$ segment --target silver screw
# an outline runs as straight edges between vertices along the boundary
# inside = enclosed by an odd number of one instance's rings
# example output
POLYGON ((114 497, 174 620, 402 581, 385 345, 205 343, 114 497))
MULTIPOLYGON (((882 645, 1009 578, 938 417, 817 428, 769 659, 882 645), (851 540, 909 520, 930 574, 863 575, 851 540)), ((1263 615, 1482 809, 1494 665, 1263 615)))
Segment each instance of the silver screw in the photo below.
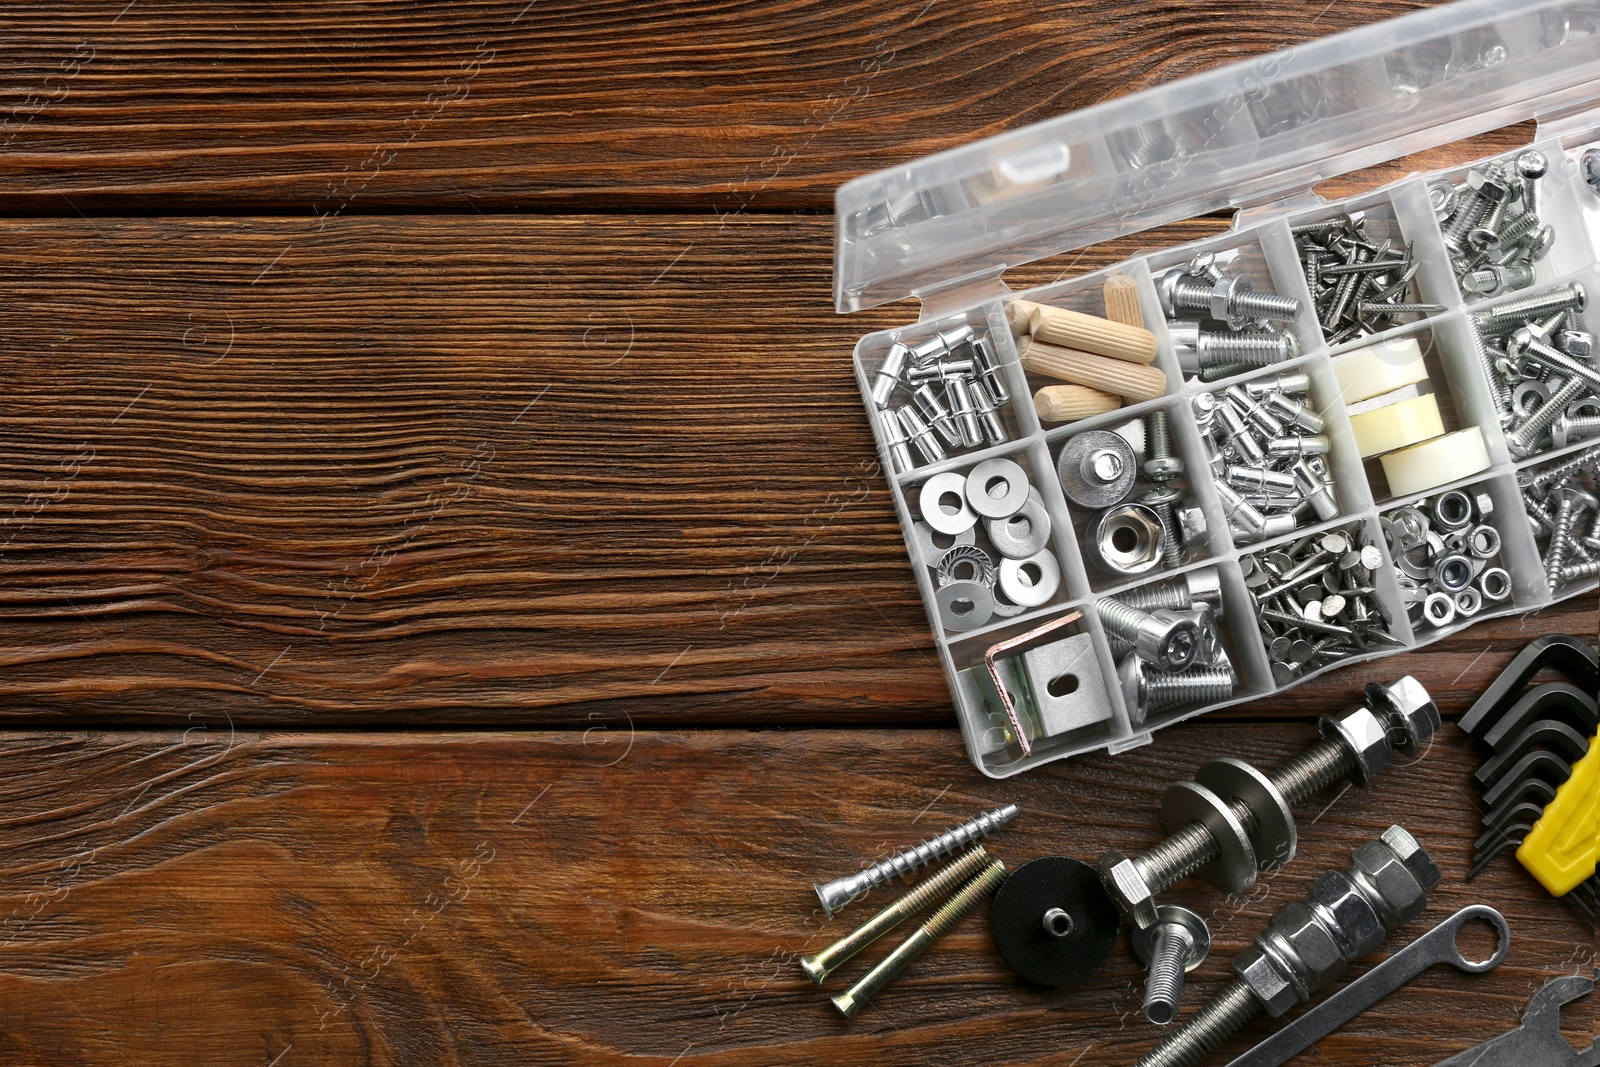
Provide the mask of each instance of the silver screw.
POLYGON ((1225 275, 1207 285, 1181 268, 1173 268, 1164 274, 1159 282, 1164 300, 1170 294, 1170 309, 1172 313, 1188 313, 1235 323, 1257 320, 1292 322, 1300 315, 1300 305, 1298 299, 1280 294, 1252 291, 1248 279, 1241 275, 1225 275))
POLYGON ((1238 681, 1231 666, 1224 661, 1222 666, 1194 667, 1175 673, 1165 673, 1148 669, 1146 661, 1137 655, 1128 655, 1119 668, 1119 679, 1126 702, 1137 721, 1142 723, 1148 715, 1180 707, 1217 703, 1230 698, 1238 681))
POLYGON ((1155 664, 1163 670, 1180 671, 1192 663, 1199 644, 1198 628, 1193 620, 1165 608, 1146 613, 1112 598, 1102 598, 1096 602, 1096 610, 1108 634, 1132 644, 1138 657, 1155 664))
POLYGON ((897 877, 903 877, 941 857, 971 845, 1017 817, 1020 811, 1014 803, 968 821, 920 844, 904 850, 859 872, 814 887, 822 906, 830 917, 842 907, 871 889, 882 885, 897 877))
POLYGON ((1168 413, 1165 409, 1156 409, 1148 415, 1146 421, 1148 458, 1142 467, 1146 476, 1157 482, 1167 482, 1184 472, 1184 461, 1173 454, 1168 413))
POLYGON ((1144 1007, 1147 1020, 1158 1025, 1168 1025, 1176 1018, 1187 973, 1206 960, 1210 946, 1210 932, 1204 920, 1194 912, 1177 906, 1165 905, 1158 908, 1156 925, 1134 931, 1133 944, 1137 955, 1148 967, 1144 1007))
POLYGON ((1556 287, 1519 299, 1507 302, 1473 316, 1482 324, 1486 332, 1494 334, 1507 334, 1535 319, 1541 319, 1558 312, 1573 311, 1581 312, 1586 307, 1587 295, 1581 284, 1575 282, 1556 287))
POLYGON ((1507 445, 1512 454, 1519 458, 1529 455, 1535 450, 1549 428, 1573 400, 1592 389, 1582 378, 1573 377, 1565 383, 1543 404, 1526 418, 1507 438, 1507 445))

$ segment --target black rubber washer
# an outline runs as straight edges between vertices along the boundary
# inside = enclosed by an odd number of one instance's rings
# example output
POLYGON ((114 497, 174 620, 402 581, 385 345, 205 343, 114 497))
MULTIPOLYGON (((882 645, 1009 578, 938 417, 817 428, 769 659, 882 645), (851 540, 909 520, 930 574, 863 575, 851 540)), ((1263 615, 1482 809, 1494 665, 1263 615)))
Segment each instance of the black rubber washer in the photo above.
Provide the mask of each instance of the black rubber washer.
POLYGON ((1068 857, 1045 857, 1025 863, 1008 876, 992 901, 991 928, 996 945, 1006 962, 1026 981, 1053 988, 1072 984, 1098 973, 1114 949, 1121 917, 1093 866, 1068 857), (1044 928, 1044 914, 1053 907, 1063 909, 1072 920, 1072 931, 1065 936, 1055 936, 1044 928))

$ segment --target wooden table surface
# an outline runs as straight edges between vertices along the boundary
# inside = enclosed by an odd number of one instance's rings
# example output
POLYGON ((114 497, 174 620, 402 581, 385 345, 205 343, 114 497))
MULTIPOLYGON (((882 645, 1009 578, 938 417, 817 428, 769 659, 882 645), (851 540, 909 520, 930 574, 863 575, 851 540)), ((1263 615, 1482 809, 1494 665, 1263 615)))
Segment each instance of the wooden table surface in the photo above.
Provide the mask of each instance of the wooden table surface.
MULTIPOLYGON (((263 4, 88 0, 1 10, 0 227, 6 388, 0 398, 0 798, 0 1060, 22 1064, 1129 1064, 1159 1036, 1138 1014, 1138 965, 1120 950, 1104 974, 1069 991, 1045 994, 1010 978, 976 915, 848 1024, 794 963, 850 925, 824 922, 809 885, 991 805, 1016 801, 1026 814, 992 846, 1008 862, 1152 843, 1160 790, 1214 754, 1290 755, 1366 682, 1414 672, 1455 716, 1527 638, 1550 630, 1597 635, 1593 600, 1481 625, 1419 653, 1339 670, 1276 698, 1163 731, 1152 745, 992 782, 967 762, 848 364, 855 337, 915 317, 907 304, 842 318, 831 308, 832 190, 848 178, 1215 65, 1423 6, 1417 3, 1105 2, 532 2, 263 4)), ((1472 749, 1449 727, 1423 759, 1308 818, 1299 862, 1229 899, 1191 883, 1173 895, 1212 917, 1216 954, 1192 979, 1191 1005, 1224 984, 1228 961, 1277 907, 1391 821, 1408 824, 1447 868, 1430 915, 1481 900, 1504 910, 1516 933, 1509 960, 1491 976, 1430 973, 1302 1058, 1340 1064, 1426 1065, 1509 1028, 1544 977, 1593 966, 1595 932, 1508 861, 1464 884, 1477 818, 1472 749)), ((1019 287, 1225 228, 1206 218, 1012 273, 1019 287)), ((1381 169, 1366 184, 1523 142, 1526 127, 1381 169)), ((1566 1013, 1573 1036, 1596 1029, 1588 1002, 1566 1013)))

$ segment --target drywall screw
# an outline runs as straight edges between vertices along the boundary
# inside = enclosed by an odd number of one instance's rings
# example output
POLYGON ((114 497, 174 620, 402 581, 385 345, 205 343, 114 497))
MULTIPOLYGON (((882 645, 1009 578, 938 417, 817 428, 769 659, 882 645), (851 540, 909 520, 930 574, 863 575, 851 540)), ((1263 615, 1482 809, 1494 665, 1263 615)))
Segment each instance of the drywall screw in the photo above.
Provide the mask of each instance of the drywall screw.
POLYGON ((1210 946, 1209 928, 1201 917, 1188 909, 1170 905, 1158 907, 1156 925, 1134 932, 1133 943, 1136 953, 1148 967, 1144 1003, 1145 1015, 1150 1022, 1164 1026, 1176 1019, 1186 975, 1206 959, 1210 946))
POLYGON ((831 998, 834 1005, 846 1018, 853 1018, 862 1004, 871 998, 925 951, 927 947, 945 934, 979 902, 993 893, 1005 879, 1005 865, 995 860, 936 911, 934 915, 848 990, 831 998))
POLYGON ((887 448, 898 473, 906 473, 915 467, 908 445, 908 441, 896 409, 881 409, 878 413, 878 421, 887 448))
POLYGON ((1142 467, 1146 476, 1157 482, 1167 482, 1184 472, 1183 460, 1172 453, 1168 412, 1164 409, 1156 409, 1148 415, 1146 421, 1148 458, 1142 467))
POLYGON ((1550 540, 1545 559, 1546 581, 1552 592, 1559 586, 1561 573, 1571 547, 1574 530, 1579 518, 1580 509, 1588 510, 1600 506, 1593 496, 1572 485, 1566 485, 1554 491, 1558 499, 1550 540))
POLYGON ((845 905, 873 888, 880 886, 897 877, 902 877, 938 858, 970 845, 1016 818, 1020 811, 1014 803, 984 814, 853 874, 814 887, 825 912, 830 916, 845 905))
MULTIPOLYGON (((1326 872, 1317 881, 1333 880, 1329 890, 1363 898, 1368 913, 1378 919, 1376 930, 1349 929, 1321 903, 1315 888, 1305 903, 1291 902, 1276 911, 1266 930, 1235 960, 1234 969, 1240 975, 1181 1028, 1136 1062, 1135 1067, 1194 1067, 1225 1040, 1269 1008, 1246 978, 1246 969, 1266 956, 1272 976, 1286 985, 1295 1002, 1302 1002, 1344 974, 1348 963, 1375 949, 1394 928, 1416 917, 1426 906, 1426 895, 1441 879, 1435 863, 1408 832, 1394 825, 1379 838, 1358 848, 1344 872, 1326 872), (1337 961, 1302 961, 1296 948, 1278 930, 1280 917, 1289 928, 1310 922, 1321 928, 1322 938, 1337 951, 1337 961), (1411 876, 1413 886, 1375 882, 1363 864, 1363 852, 1370 856, 1379 850, 1400 861, 1411 876), (1296 980, 1280 973, 1287 967, 1296 980)), ((1280 1016, 1285 1007, 1275 1003, 1269 1009, 1280 1016)))
POLYGON ((1566 382, 1507 436, 1507 447, 1512 454, 1519 458, 1529 455, 1534 451, 1551 425, 1565 410, 1570 402, 1590 390, 1590 386, 1582 379, 1575 377, 1566 382))
POLYGON ((903 896, 879 912, 857 929, 814 955, 800 958, 801 967, 816 985, 821 985, 833 971, 901 922, 919 912, 934 900, 951 892, 989 864, 991 859, 980 845, 958 857, 938 872, 917 884, 903 896))
POLYGON ((882 408, 886 406, 905 366, 911 350, 905 345, 898 342, 892 345, 875 377, 872 392, 872 398, 877 407, 882 408))
POLYGON ((896 409, 905 433, 916 446, 928 463, 942 462, 946 457, 946 453, 935 438, 929 427, 913 407, 906 406, 896 409))

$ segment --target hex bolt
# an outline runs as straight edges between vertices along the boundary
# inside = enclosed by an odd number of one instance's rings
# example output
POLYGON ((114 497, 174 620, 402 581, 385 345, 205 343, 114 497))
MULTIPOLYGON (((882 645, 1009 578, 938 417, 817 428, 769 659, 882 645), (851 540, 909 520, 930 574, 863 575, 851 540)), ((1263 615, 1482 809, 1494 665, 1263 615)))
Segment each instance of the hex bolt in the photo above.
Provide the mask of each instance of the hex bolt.
POLYGON ((1167 608, 1147 613, 1131 607, 1113 598, 1102 598, 1096 602, 1096 609, 1108 634, 1128 642, 1134 647, 1136 655, 1165 671, 1181 671, 1194 661, 1200 636, 1195 621, 1167 608))
POLYGON ((899 852, 861 871, 814 887, 823 908, 830 917, 839 909, 871 889, 882 885, 897 877, 903 877, 941 857, 971 845, 1016 818, 1020 811, 1014 803, 979 816, 917 845, 899 852))
POLYGON ((1147 965, 1146 989, 1143 1006, 1147 1020, 1157 1025, 1166 1026, 1176 1019, 1187 972, 1193 970, 1207 958, 1210 946, 1209 928, 1201 917, 1189 909, 1168 905, 1159 908, 1157 923, 1151 927, 1134 932, 1133 946, 1139 959, 1147 965))
MULTIPOLYGON (((1425 688, 1410 675, 1387 687, 1369 684, 1365 703, 1336 718, 1325 715, 1318 725, 1324 737, 1288 762, 1264 775, 1289 808, 1298 807, 1339 780, 1349 779, 1361 786, 1392 763, 1396 751, 1414 756, 1440 726, 1439 712, 1425 688)), ((1147 909, 1148 899, 1129 895, 1143 889, 1150 898, 1220 857, 1221 845, 1205 822, 1192 821, 1146 851, 1129 856, 1112 850, 1101 857, 1099 866, 1111 896, 1126 916, 1141 928, 1155 922, 1153 906, 1147 909), (1130 864, 1134 883, 1121 882, 1120 864, 1130 864)), ((1258 831, 1258 817, 1250 805, 1235 797, 1226 807, 1249 835, 1258 831)))
POLYGON ((1146 422, 1148 458, 1143 466, 1144 473, 1153 481, 1165 483, 1183 473, 1184 461, 1173 454, 1168 413, 1165 409, 1156 409, 1147 416, 1146 422))
POLYGON ((1470 195, 1466 201, 1459 206, 1443 234, 1446 245, 1453 251, 1459 253, 1465 250, 1467 233, 1485 219, 1496 204, 1505 199, 1509 191, 1504 181, 1504 169, 1502 164, 1494 163, 1483 169, 1469 171, 1467 177, 1470 195))
POLYGON ((975 846, 972 850, 958 857, 935 874, 920 882, 903 896, 879 912, 857 929, 814 955, 800 958, 801 967, 816 985, 821 985, 832 972, 904 920, 918 913, 936 899, 953 891, 990 863, 991 858, 981 846, 975 846))
POLYGON ((1265 1011, 1276 1018, 1339 979, 1353 961, 1376 949, 1395 928, 1416 918, 1426 909, 1427 894, 1440 880, 1440 871, 1428 853, 1400 826, 1392 826, 1379 837, 1356 848, 1348 868, 1324 872, 1314 883, 1304 902, 1291 902, 1277 909, 1264 932, 1232 962, 1237 978, 1183 1026, 1137 1062, 1136 1067, 1193 1067, 1229 1037, 1265 1011))
POLYGON ((853 1018, 863 1003, 870 999, 924 952, 928 946, 946 934, 979 902, 994 892, 1005 879, 1006 871, 1002 862, 995 860, 942 906, 921 926, 848 990, 831 998, 833 1005, 847 1018, 853 1018))
POLYGON ((1208 285, 1180 268, 1173 268, 1163 275, 1162 283, 1170 287, 1172 310, 1232 322, 1259 320, 1291 322, 1300 315, 1300 304, 1296 298, 1273 293, 1251 291, 1248 278, 1241 275, 1225 275, 1208 285))

